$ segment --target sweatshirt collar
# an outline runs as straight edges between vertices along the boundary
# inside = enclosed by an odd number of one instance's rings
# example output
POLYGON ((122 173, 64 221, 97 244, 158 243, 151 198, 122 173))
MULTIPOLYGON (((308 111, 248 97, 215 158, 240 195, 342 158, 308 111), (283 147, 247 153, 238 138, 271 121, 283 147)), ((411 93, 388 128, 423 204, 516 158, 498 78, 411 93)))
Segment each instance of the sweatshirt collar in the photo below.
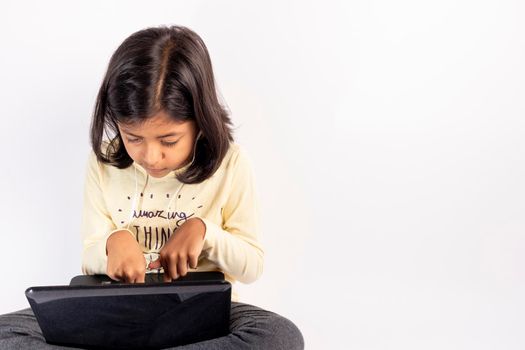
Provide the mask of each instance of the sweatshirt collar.
POLYGON ((191 163, 189 163, 181 168, 179 168, 175 170, 170 171, 169 173, 164 176, 160 178, 153 177, 148 174, 145 168, 144 168, 139 164, 135 162, 133 162, 133 166, 135 166, 139 172, 143 174, 145 177, 149 177, 150 181, 155 182, 160 182, 172 179, 176 179, 177 175, 184 173, 189 167, 190 167, 191 163))

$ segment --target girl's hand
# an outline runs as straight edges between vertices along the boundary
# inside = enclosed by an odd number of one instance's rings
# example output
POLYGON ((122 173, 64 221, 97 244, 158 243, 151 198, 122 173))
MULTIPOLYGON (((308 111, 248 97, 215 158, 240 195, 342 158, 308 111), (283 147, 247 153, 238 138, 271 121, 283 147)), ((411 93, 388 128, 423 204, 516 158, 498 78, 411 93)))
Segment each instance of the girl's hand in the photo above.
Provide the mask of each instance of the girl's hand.
POLYGON ((123 281, 127 283, 144 283, 145 279, 146 265, 146 260, 136 240, 131 235, 129 231, 122 230, 112 233, 106 242, 107 260, 107 274, 110 278, 123 281))
POLYGON ((164 270, 164 281, 168 282, 181 276, 185 276, 188 270, 188 266, 192 268, 196 268, 198 263, 198 259, 203 247, 206 227, 203 221, 197 218, 191 218, 181 225, 169 239, 159 252, 159 258, 148 265, 149 269, 157 269, 162 266, 164 270))

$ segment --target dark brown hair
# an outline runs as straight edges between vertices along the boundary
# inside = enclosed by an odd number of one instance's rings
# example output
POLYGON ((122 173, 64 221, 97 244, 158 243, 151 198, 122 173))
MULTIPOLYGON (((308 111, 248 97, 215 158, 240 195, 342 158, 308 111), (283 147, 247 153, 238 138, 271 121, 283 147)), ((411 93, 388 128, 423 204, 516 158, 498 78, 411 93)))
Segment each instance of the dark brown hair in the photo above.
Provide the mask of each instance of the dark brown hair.
POLYGON ((129 167, 133 162, 125 149, 117 124, 143 122, 160 111, 164 111, 175 120, 180 121, 194 120, 202 135, 197 141, 195 159, 188 169, 177 177, 180 181, 188 184, 201 182, 212 176, 220 165, 233 138, 231 121, 226 110, 218 101, 210 57, 203 40, 193 31, 183 26, 161 26, 140 30, 124 40, 111 57, 107 71, 98 94, 92 120, 90 136, 92 148, 99 161, 121 169, 129 167), (103 150, 104 134, 108 138, 109 146, 103 150))

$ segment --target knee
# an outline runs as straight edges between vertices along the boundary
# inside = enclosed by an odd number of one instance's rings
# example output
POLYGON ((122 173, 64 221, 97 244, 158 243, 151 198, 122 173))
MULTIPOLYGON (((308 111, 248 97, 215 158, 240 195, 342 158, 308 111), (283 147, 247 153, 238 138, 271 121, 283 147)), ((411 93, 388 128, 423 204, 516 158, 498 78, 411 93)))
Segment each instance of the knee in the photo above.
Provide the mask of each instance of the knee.
POLYGON ((275 314, 269 319, 269 329, 271 336, 269 340, 270 344, 264 348, 273 349, 300 350, 304 350, 304 339, 302 333, 294 323, 285 317, 275 314))
POLYGON ((43 339, 43 337, 40 328, 34 315, 30 309, 24 309, 19 311, 13 312, 6 314, 0 315, 0 339, 30 336, 43 339))

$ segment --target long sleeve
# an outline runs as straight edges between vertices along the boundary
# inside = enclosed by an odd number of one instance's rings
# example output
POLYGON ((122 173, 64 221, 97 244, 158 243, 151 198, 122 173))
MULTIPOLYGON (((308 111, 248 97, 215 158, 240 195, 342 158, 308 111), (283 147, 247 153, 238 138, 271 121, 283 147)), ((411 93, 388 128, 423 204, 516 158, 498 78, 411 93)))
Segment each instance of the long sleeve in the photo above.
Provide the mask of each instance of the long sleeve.
POLYGON ((250 283, 258 279, 262 273, 263 269, 264 252, 258 240, 258 208, 253 176, 250 162, 244 153, 240 150, 232 163, 233 173, 230 193, 224 206, 222 214, 223 220, 222 227, 206 218, 201 218, 206 226, 206 231, 203 249, 208 259, 213 262, 222 270, 236 279, 244 283, 250 283))
POLYGON ((148 177, 147 172, 139 166, 121 169, 98 162, 94 153, 89 156, 85 182, 82 228, 82 270, 84 274, 105 274, 107 270, 106 243, 109 236, 115 231, 129 228, 129 232, 136 240, 145 255, 157 254, 171 234, 168 220, 182 219, 189 215, 201 218, 206 226, 202 257, 199 267, 205 270, 217 268, 224 272, 231 281, 236 280, 246 283, 254 282, 262 274, 264 253, 258 239, 259 230, 257 201, 251 164, 243 150, 236 145, 232 145, 222 162, 220 168, 213 176, 201 183, 190 186, 184 186, 177 198, 177 210, 171 212, 168 207, 175 190, 181 185, 173 172, 161 178, 148 177), (132 206, 134 196, 140 196, 137 208, 132 206), (137 193, 137 183, 142 187, 137 193))
POLYGON ((82 227, 81 231, 83 248, 82 259, 82 272, 85 274, 105 274, 107 265, 106 246, 107 239, 116 228, 109 215, 101 188, 102 180, 101 172, 95 154, 91 152, 88 162, 85 181, 82 222, 82 227))

